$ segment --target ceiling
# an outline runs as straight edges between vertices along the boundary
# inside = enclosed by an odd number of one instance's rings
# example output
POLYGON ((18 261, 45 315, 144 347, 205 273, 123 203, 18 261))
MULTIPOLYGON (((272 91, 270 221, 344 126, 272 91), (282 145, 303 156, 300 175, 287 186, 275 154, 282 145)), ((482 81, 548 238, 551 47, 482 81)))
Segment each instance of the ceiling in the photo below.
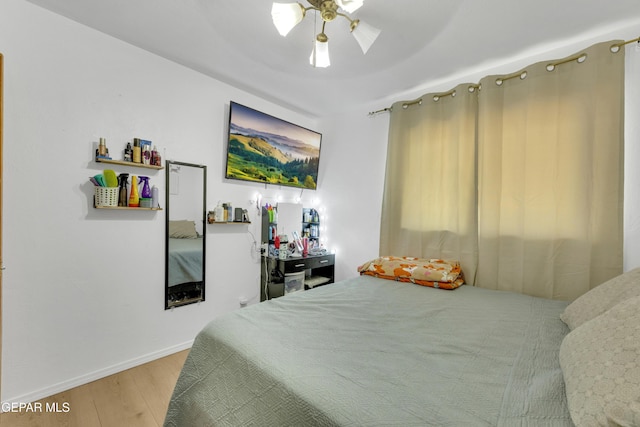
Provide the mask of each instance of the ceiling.
POLYGON ((312 68, 308 61, 315 33, 319 32, 312 12, 283 39, 270 21, 271 0, 27 0, 61 15, 286 107, 314 116, 322 116, 362 105, 369 105, 428 83, 487 64, 499 62, 556 41, 636 24, 640 34, 640 6, 637 0, 481 0, 366 0, 363 6, 351 16, 383 30, 365 56, 349 32, 348 21, 340 18, 328 24, 325 32, 330 42, 331 67, 323 69, 312 68))

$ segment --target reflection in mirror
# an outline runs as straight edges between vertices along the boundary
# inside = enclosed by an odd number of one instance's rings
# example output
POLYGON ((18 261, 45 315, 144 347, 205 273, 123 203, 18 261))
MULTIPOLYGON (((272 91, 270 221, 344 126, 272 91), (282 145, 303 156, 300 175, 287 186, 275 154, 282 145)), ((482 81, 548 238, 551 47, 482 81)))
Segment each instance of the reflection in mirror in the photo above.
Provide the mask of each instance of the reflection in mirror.
POLYGON ((293 242, 293 232, 302 233, 302 214, 303 208, 302 204, 292 203, 283 203, 281 202, 277 204, 278 221, 277 230, 278 235, 286 235, 289 242, 293 242))
POLYGON ((206 166, 173 161, 166 161, 166 209, 165 280, 165 309, 189 304, 205 300, 205 261, 206 235, 205 231, 206 209, 206 166))

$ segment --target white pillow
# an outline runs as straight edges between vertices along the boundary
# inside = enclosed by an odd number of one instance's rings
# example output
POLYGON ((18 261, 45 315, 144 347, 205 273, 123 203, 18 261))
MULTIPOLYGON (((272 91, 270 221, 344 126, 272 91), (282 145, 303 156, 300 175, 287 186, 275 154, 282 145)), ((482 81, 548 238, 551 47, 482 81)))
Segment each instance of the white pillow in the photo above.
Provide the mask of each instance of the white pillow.
POLYGON ((568 334, 562 342, 559 357, 564 377, 569 409, 573 422, 578 426, 640 426, 640 296, 622 302, 599 316, 585 323, 568 334))
POLYGON ((585 322, 592 319, 608 310, 620 302, 636 296, 640 296, 640 267, 613 278, 597 286, 579 297, 566 307, 560 318, 572 330, 583 324, 585 322))
POLYGON ((194 221, 184 220, 178 220, 176 221, 169 221, 169 238, 195 239, 199 237, 196 230, 194 221))

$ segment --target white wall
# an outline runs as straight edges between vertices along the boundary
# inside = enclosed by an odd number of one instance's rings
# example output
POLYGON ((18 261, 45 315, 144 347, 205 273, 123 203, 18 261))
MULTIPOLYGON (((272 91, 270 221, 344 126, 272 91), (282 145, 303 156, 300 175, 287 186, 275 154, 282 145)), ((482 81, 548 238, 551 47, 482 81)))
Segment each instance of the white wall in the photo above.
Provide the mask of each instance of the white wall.
MULTIPOLYGON (((269 189, 223 181, 228 106, 230 99, 315 130, 317 121, 285 109, 51 13, 22 0, 3 0, 0 4, 0 50, 5 56, 5 97, 3 251, 4 258, 3 293, 2 400, 25 401, 39 398, 190 346, 195 334, 212 318, 240 307, 240 297, 259 302, 259 265, 250 232, 259 239, 259 219, 249 203, 258 189, 268 197, 292 198, 301 192, 277 188, 269 189), (153 140, 166 159, 208 165, 208 207, 213 208, 218 200, 233 202, 234 206, 248 208, 253 224, 249 226, 207 226, 207 301, 164 312, 164 213, 96 210, 92 207, 92 187, 87 178, 105 167, 92 161, 97 139, 105 136, 111 155, 119 159, 127 141, 135 137, 153 140)), ((164 202, 164 173, 113 167, 117 172, 146 173, 160 189, 164 202)), ((324 148, 335 142, 327 138, 324 148)))
POLYGON ((328 238, 328 247, 336 251, 336 280, 341 280, 358 275, 357 266, 378 256, 381 208, 385 166, 388 129, 388 116, 367 117, 368 110, 362 109, 346 115, 332 116, 322 119, 323 139, 332 142, 322 146, 320 187, 326 204, 327 214, 322 217, 322 224, 327 228, 321 232, 328 238))
MULTIPOLYGON (((253 238, 260 240, 260 222, 254 200, 259 192, 263 203, 296 202, 300 196, 304 205, 318 208, 323 216, 323 235, 329 248, 336 249, 336 280, 356 275, 357 265, 378 255, 380 213, 389 115, 366 116, 369 111, 385 107, 400 99, 411 99, 428 91, 448 89, 463 81, 476 81, 490 72, 510 72, 537 60, 571 53, 594 40, 578 40, 552 51, 553 46, 504 64, 466 71, 443 82, 431 82, 401 94, 395 94, 375 105, 359 106, 351 113, 314 120, 157 57, 20 0, 0 1, 0 50, 5 56, 5 114, 3 246, 4 265, 3 294, 2 401, 36 399, 189 346, 196 333, 212 318, 238 308, 241 296, 255 303, 259 298, 259 266, 253 238), (95 141, 105 136, 112 155, 134 136, 152 140, 167 159, 208 165, 208 209, 213 209, 219 199, 247 209, 253 222, 250 226, 207 226, 207 302, 164 312, 164 213, 97 211, 91 207, 91 188, 86 178, 103 170, 92 160, 95 141), (225 127, 230 99, 323 133, 318 191, 312 192, 224 181, 225 127)), ((636 245, 625 260, 626 265, 640 265, 640 246, 636 245)), ((164 171, 151 174, 152 182, 164 190, 164 171)), ((637 220, 640 200, 626 215, 637 220)), ((627 189, 640 188, 636 181, 627 179, 627 189)), ((632 38, 629 31, 611 36, 632 38)))
POLYGON ((640 169, 637 165, 640 161, 640 80, 640 43, 635 43, 626 47, 625 88, 625 156, 624 223, 624 267, 625 271, 640 267, 640 169))

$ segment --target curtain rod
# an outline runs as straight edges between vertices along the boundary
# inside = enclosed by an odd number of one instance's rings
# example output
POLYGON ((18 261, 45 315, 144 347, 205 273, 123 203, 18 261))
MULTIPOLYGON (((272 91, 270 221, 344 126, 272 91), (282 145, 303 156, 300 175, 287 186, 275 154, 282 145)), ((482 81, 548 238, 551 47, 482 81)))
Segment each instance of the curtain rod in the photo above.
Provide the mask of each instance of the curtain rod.
MULTIPOLYGON (((552 71, 556 66, 576 60, 582 63, 586 58, 586 53, 578 53, 562 60, 551 62, 547 65, 547 70, 552 71)), ((522 78, 526 78, 526 71, 519 71, 519 72, 503 76, 497 80, 497 84, 501 84, 503 81, 518 77, 522 78)), ((628 44, 636 42, 640 43, 640 37, 634 39, 628 40, 618 44, 612 44, 610 48, 613 53, 617 52, 622 47, 628 44)), ((440 98, 446 96, 455 96, 455 90, 450 90, 450 91, 434 95, 433 97, 435 102, 440 98)), ((406 108, 413 105, 422 103, 422 98, 410 101, 404 101, 401 107, 406 108)), ((368 115, 371 116, 384 112, 391 112, 393 108, 392 107, 389 107, 378 110, 369 112, 368 115)), ((479 85, 471 85, 470 89, 479 87, 479 85)))

